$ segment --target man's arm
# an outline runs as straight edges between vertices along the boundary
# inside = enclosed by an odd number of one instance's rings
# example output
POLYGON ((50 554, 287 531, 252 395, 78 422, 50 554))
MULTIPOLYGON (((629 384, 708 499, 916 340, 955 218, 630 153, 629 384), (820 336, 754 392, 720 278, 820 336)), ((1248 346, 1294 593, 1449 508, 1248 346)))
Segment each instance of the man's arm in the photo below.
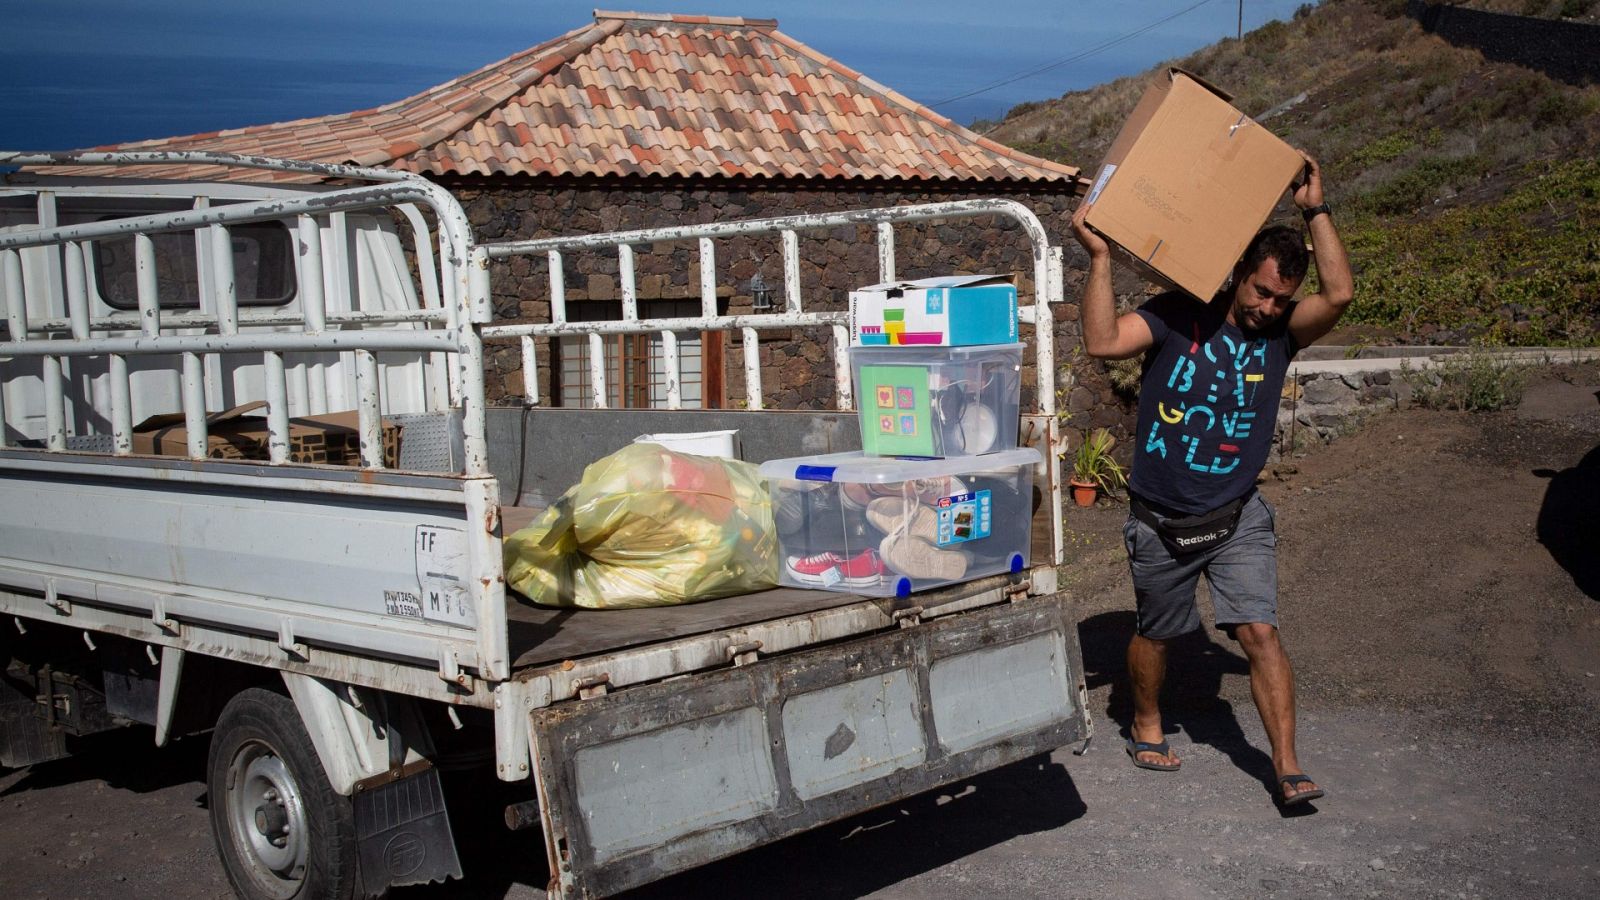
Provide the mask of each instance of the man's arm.
POLYGON ((1154 339, 1148 323, 1140 316, 1131 312, 1118 317, 1115 311, 1115 300, 1112 282, 1110 249, 1108 243, 1085 224, 1090 205, 1085 201, 1071 219, 1074 233, 1089 255, 1090 263, 1080 304, 1080 321, 1082 326, 1085 351, 1092 357, 1103 359, 1123 359, 1137 356, 1152 348, 1154 339))
MULTIPOLYGON (((1303 299, 1297 304, 1288 324, 1289 330, 1299 346, 1306 347, 1327 334, 1339 320, 1353 299, 1354 283, 1348 257, 1329 214, 1319 212, 1308 224, 1321 288, 1319 292, 1303 299)), ((1304 210, 1322 205, 1324 197, 1320 168, 1314 159, 1302 150, 1308 169, 1306 181, 1296 186, 1293 196, 1297 208, 1304 210)))

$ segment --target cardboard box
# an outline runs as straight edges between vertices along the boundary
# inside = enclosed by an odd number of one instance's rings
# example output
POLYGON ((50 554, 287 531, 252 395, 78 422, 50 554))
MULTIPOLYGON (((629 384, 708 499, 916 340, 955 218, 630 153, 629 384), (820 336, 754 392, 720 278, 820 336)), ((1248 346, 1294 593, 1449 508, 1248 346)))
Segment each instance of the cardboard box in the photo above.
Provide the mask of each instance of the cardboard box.
MULTIPOLYGON (((351 411, 290 419, 289 458, 290 462, 360 466, 359 413, 351 411)), ((207 458, 269 460, 267 418, 252 413, 266 408, 265 402, 257 401, 207 416, 207 458)), ((188 456, 188 437, 183 413, 153 415, 135 427, 132 437, 132 452, 138 454, 176 456, 188 456)), ((399 425, 384 420, 382 430, 384 466, 392 468, 398 466, 399 425)))
MULTIPOLYGON (((332 465, 361 466, 359 415, 355 410, 354 411, 290 418, 290 437, 289 460, 298 463, 316 463, 332 465)), ((381 424, 382 455, 384 467, 393 468, 398 466, 400 427, 384 419, 381 424)), ((263 429, 262 444, 265 449, 266 433, 263 429)))
POLYGON ((1086 222, 1160 279, 1208 302, 1223 285, 1240 256, 1305 164, 1298 152, 1228 103, 1230 96, 1187 72, 1171 67, 1146 92, 1110 148, 1087 198, 1094 205, 1086 222))
POLYGON ((1008 275, 956 275, 871 285, 849 293, 851 342, 855 346, 965 346, 1017 342, 1017 293, 1013 278, 1008 275))

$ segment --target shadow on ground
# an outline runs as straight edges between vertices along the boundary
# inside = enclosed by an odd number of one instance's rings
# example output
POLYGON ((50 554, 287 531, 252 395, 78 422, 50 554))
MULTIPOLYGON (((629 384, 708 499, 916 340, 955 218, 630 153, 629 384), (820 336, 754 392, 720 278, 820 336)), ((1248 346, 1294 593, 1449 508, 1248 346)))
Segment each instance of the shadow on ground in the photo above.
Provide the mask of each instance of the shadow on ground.
POLYGON ((1537 520, 1536 534, 1553 558, 1572 578, 1577 587, 1592 599, 1600 600, 1600 446, 1588 452, 1575 466, 1563 470, 1539 469, 1533 473, 1549 480, 1537 520))
MULTIPOLYGON (((1087 807, 1064 767, 1041 755, 938 790, 756 849, 635 890, 625 896, 637 898, 695 897, 699 900, 748 897, 756 893, 768 898, 842 898, 863 896, 1022 835, 1056 829, 1086 814, 1087 807)), ((539 831, 508 832, 488 804, 457 804, 454 798, 472 793, 456 790, 450 812, 467 880, 393 892, 394 897, 502 898, 515 883, 542 888, 549 876, 539 831)))
MULTIPOLYGON (((1250 743, 1239 724, 1239 715, 1257 716, 1254 706, 1245 703, 1241 710, 1222 697, 1223 677, 1229 675, 1248 676, 1248 663, 1242 653, 1213 639, 1222 633, 1203 629, 1173 640, 1169 650, 1167 677, 1162 696, 1163 725, 1168 736, 1182 731, 1191 741, 1213 747, 1228 757, 1239 770, 1258 778, 1269 793, 1275 792, 1274 773, 1270 755, 1250 743)), ((1110 691, 1105 714, 1117 727, 1100 729, 1100 739, 1113 743, 1116 752, 1122 752, 1132 721, 1131 687, 1126 673, 1126 651, 1136 623, 1132 611, 1119 611, 1092 616, 1081 623, 1079 632, 1087 684, 1090 690, 1109 685, 1110 691)))
MULTIPOLYGON (((155 747, 152 728, 144 726, 131 727, 79 738, 68 736, 68 747, 72 755, 61 759, 34 764, 16 781, 0 791, 1 798, 33 790, 41 790, 81 781, 103 780, 112 788, 143 794, 203 779, 208 743, 206 736, 176 739, 166 748, 155 747)), ((196 802, 203 806, 203 784, 199 784, 200 794, 196 802)))
POLYGON ((866 895, 1022 835, 1057 829, 1084 815, 1088 809, 1065 767, 1042 755, 756 850, 628 894, 632 898, 662 898, 692 895, 702 900, 750 897, 754 892, 770 898, 851 898, 866 895))

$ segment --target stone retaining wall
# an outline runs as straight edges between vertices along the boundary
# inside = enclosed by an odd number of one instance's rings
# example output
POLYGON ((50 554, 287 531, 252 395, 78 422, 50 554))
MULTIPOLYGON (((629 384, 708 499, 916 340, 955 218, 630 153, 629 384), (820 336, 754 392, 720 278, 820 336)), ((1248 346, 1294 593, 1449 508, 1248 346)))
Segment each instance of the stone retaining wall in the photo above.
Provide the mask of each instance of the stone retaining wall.
MULTIPOLYGON (((1326 443, 1353 431, 1372 415, 1410 405, 1414 380, 1438 365, 1448 354, 1465 348, 1450 348, 1433 353, 1406 357, 1305 360, 1292 364, 1287 375, 1277 423, 1276 447, 1279 454, 1291 454, 1315 443, 1326 443)), ((1497 352, 1497 358, 1536 365, 1592 361, 1600 358, 1600 349, 1535 348, 1497 352)), ((1323 356, 1340 348, 1324 348, 1323 356)))
POLYGON ((1404 406, 1410 401, 1411 388, 1399 372, 1382 360, 1380 369, 1329 371, 1313 369, 1297 372, 1293 369, 1286 380, 1278 417, 1276 445, 1281 453, 1293 453, 1313 443, 1325 443, 1349 433, 1371 415, 1404 406))

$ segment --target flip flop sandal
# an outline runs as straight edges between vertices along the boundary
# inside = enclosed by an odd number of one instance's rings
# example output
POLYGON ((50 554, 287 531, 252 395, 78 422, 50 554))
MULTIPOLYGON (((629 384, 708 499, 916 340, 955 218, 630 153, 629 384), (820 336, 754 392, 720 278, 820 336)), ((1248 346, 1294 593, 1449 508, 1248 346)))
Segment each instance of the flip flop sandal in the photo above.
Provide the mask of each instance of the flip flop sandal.
POLYGON ((1135 766, 1139 768, 1163 772, 1175 772, 1181 767, 1181 762, 1168 764, 1142 761, 1138 758, 1138 753, 1151 752, 1166 756, 1171 752, 1168 742, 1164 740, 1156 743, 1139 741, 1129 738, 1126 742, 1126 749, 1135 766))
POLYGON ((1281 805, 1286 807, 1302 804, 1325 796, 1325 792, 1319 788, 1299 792, 1290 797, 1283 794, 1282 788, 1305 783, 1314 783, 1311 778, 1303 774, 1281 776, 1278 780, 1280 789, 1277 799, 1281 805))

